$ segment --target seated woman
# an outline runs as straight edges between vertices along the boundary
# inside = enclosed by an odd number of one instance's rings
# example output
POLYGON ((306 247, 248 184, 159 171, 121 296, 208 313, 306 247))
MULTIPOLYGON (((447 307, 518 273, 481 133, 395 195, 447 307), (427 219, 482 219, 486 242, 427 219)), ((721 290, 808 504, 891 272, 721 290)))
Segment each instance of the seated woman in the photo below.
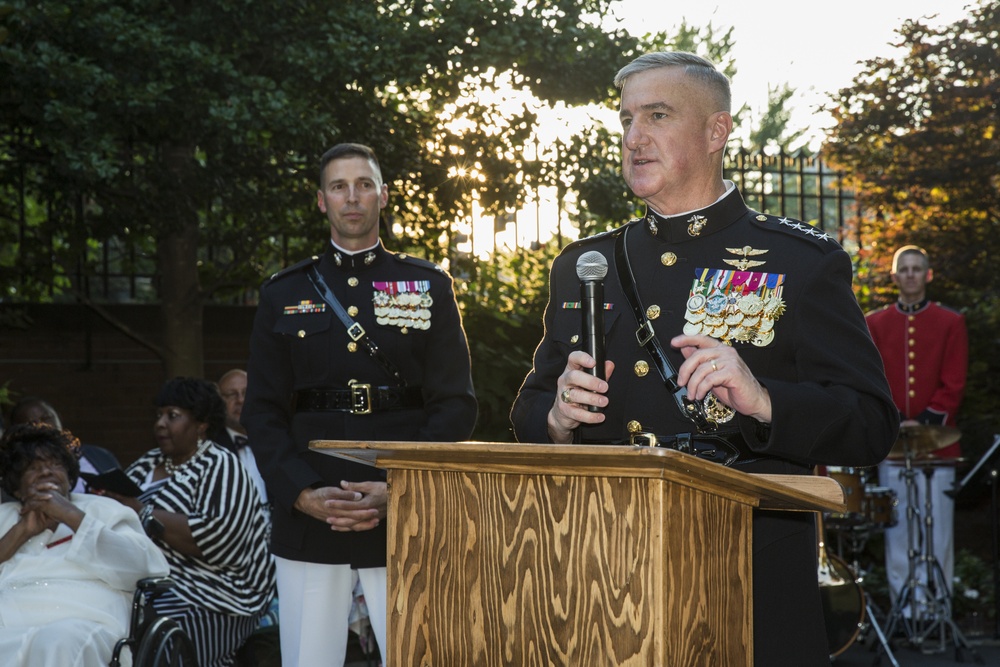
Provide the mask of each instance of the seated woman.
POLYGON ((107 665, 116 641, 127 635, 132 594, 139 578, 167 575, 167 561, 145 534, 135 513, 110 499, 92 495, 70 494, 71 487, 77 482, 79 442, 71 434, 45 424, 14 425, 0 442, 0 486, 15 500, 0 505, 0 664, 54 667, 107 665))
POLYGON ((255 629, 274 592, 274 568, 267 544, 267 522, 256 486, 236 455, 206 439, 206 434, 224 426, 225 405, 214 384, 196 378, 175 378, 165 383, 154 400, 157 410, 153 433, 159 446, 143 455, 125 471, 144 492, 137 498, 113 496, 136 511, 151 538, 164 550, 176 586, 153 603, 159 613, 174 617, 194 642, 201 667, 234 665, 235 653, 255 629))

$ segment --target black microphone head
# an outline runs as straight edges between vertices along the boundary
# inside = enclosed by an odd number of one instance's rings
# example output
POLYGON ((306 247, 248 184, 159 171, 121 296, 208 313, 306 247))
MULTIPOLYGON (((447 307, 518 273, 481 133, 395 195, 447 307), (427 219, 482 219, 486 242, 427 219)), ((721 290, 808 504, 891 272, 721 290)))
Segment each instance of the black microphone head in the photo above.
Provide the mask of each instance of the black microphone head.
POLYGON ((576 271, 578 278, 582 281, 602 281, 606 276, 608 272, 608 262, 604 255, 597 251, 588 251, 579 257, 576 264, 576 271))

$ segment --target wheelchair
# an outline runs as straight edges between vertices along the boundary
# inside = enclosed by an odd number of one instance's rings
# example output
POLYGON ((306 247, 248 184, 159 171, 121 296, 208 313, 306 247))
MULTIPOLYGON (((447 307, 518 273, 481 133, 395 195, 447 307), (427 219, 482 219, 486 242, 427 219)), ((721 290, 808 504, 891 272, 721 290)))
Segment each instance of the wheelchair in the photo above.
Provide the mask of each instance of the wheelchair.
POLYGON ((192 641, 174 619, 157 614, 152 605, 152 600, 172 587, 175 583, 168 577, 140 579, 134 594, 129 626, 129 635, 117 642, 113 651, 110 667, 121 667, 121 652, 127 647, 131 654, 133 667, 197 667, 197 655, 192 641))

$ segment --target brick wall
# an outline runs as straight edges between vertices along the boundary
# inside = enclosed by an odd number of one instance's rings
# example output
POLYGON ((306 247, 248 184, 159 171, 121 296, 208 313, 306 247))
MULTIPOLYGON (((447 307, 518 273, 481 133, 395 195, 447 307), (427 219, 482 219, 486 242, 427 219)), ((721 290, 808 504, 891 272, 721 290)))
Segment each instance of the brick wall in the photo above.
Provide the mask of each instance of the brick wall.
MULTIPOLYGON (((14 401, 27 394, 41 397, 52 403, 66 427, 86 443, 104 446, 114 452, 125 466, 154 445, 152 434, 154 410, 151 399, 167 377, 161 361, 150 351, 81 305, 0 305, 0 386, 6 384, 14 401)), ((214 381, 232 367, 245 368, 255 307, 237 306, 209 306, 204 313, 206 378, 214 381)), ((159 343, 160 313, 158 306, 118 305, 107 309, 136 333, 159 343)), ((3 405, 5 422, 11 405, 3 405)))

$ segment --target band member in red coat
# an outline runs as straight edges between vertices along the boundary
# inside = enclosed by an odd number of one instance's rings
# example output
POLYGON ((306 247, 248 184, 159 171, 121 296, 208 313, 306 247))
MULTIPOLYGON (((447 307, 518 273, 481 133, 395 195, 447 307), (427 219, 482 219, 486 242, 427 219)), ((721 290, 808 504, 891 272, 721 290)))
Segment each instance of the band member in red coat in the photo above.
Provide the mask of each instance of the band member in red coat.
MULTIPOLYGON (((968 342, 964 315, 927 299, 926 288, 934 276, 927 253, 920 247, 907 244, 894 253, 891 277, 898 289, 897 302, 869 314, 866 318, 873 339, 881 354, 894 402, 900 413, 901 426, 920 424, 954 427, 963 396, 968 364, 968 342)), ((934 553, 940 564, 944 582, 951 586, 954 561, 953 500, 944 493, 952 488, 955 478, 955 460, 961 455, 960 444, 956 442, 927 454, 933 469, 914 474, 921 518, 924 514, 926 498, 926 471, 931 473, 934 553)), ((897 507, 898 524, 886 530, 886 565, 888 581, 895 596, 900 593, 909 574, 907 511, 908 504, 903 462, 888 460, 880 466, 881 484, 895 490, 899 503, 897 507)), ((918 582, 925 583, 927 567, 917 567, 918 582)))

